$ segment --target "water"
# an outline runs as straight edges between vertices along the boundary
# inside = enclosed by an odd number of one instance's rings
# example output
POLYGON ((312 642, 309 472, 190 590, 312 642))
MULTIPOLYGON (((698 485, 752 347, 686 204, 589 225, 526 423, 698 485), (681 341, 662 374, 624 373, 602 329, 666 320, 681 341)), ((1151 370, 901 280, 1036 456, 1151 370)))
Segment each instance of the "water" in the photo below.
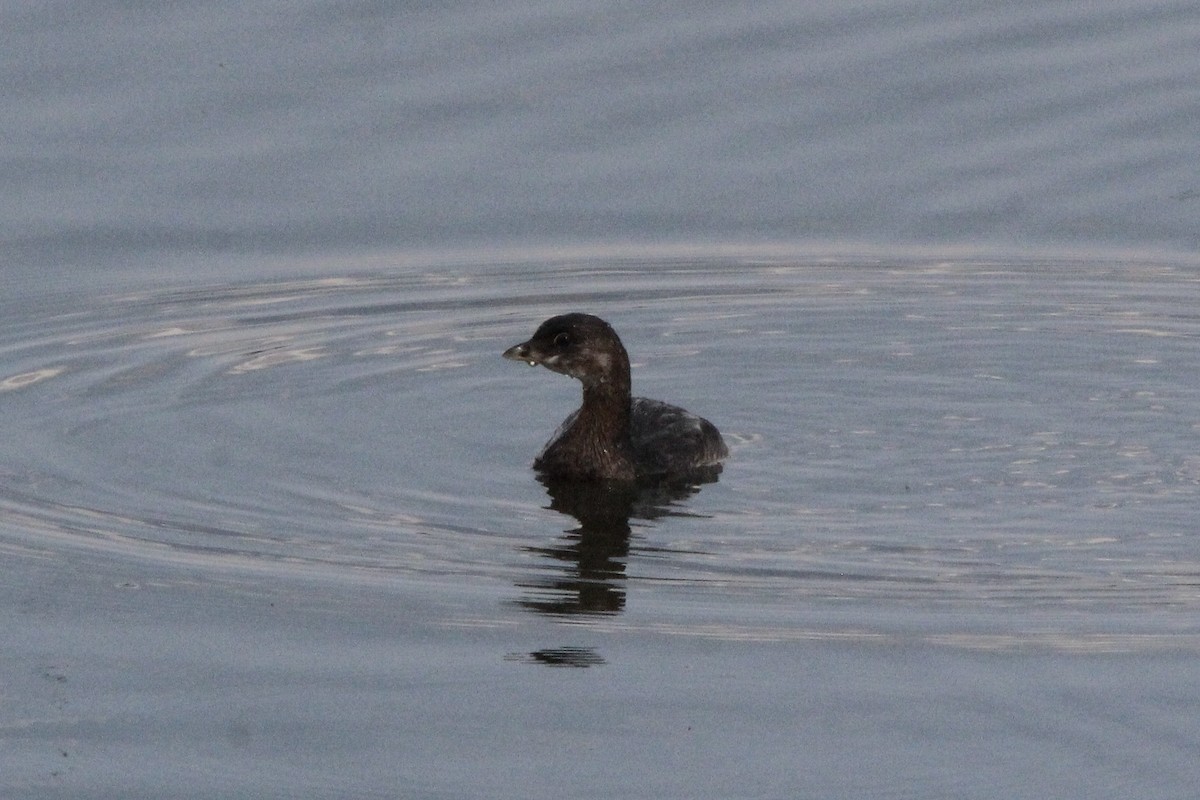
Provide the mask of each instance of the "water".
POLYGON ((119 294, 26 324, 5 348, 13 372, 3 382, 8 419, 20 440, 5 468, 7 504, 41 540, 158 561, 317 574, 345 581, 467 580, 522 585, 530 571, 552 568, 525 552, 561 524, 528 468, 532 454, 579 398, 575 383, 498 360, 498 353, 555 310, 578 305, 610 317, 630 342, 639 392, 683 403, 719 419, 734 453, 721 480, 703 488, 626 498, 549 492, 558 510, 616 540, 623 569, 610 583, 634 581, 664 604, 718 592, 737 614, 739 601, 802 611, 809 626, 828 612, 833 626, 852 608, 857 622, 915 617, 931 627, 941 611, 979 611, 980 619, 957 633, 1028 633, 1029 619, 1061 625, 1068 641, 1129 614, 1139 631, 1187 629, 1198 598, 1191 526, 1199 484, 1197 385, 1188 365, 1200 320, 1184 301, 1200 284, 1196 270, 1168 265, 920 262, 833 263, 660 261, 633 268, 597 262, 477 265, 387 276, 351 276, 119 294), (610 517, 586 518, 612 506, 636 528, 613 535, 610 517), (523 289, 532 278, 565 288, 529 300, 523 289), (669 521, 667 540, 652 532, 669 521))
POLYGON ((1197 784, 1200 551, 1195 544, 1200 402, 1195 367, 1200 271, 1195 260, 1200 16, 1190 3, 1094 3, 641 5, 552 3, 434 8, 213 3, 182 8, 5 4, 1 315, 0 608, 0 795, 18 797, 1191 797, 1197 784), (716 483, 650 493, 572 493, 538 483, 528 463, 579 396, 573 381, 499 358, 549 314, 587 309, 612 321, 633 354, 635 390, 705 414, 725 432, 733 454, 716 483))
POLYGON ((1196 252, 1200 178, 1193 122, 1200 107, 1200 9, 1174 0, 991 4, 936 2, 758 3, 753 10, 718 3, 602 4, 558 1, 433 9, 368 4, 210 4, 148 9, 111 2, 80 8, 29 3, 5 3, 4 172, 0 232, 9 264, 124 269, 132 262, 186 263, 189 270, 215 270, 229 259, 301 254, 592 240, 866 242, 889 247, 938 243, 1013 248, 1130 248, 1196 252))
MULTIPOLYGON (((1048 736, 1067 763, 1091 757, 1092 706, 1118 702, 1105 751, 1148 771, 1155 762, 1191 765, 1194 701, 1169 687, 1189 685, 1200 595, 1193 522, 1200 472, 1194 448, 1200 399, 1190 361, 1200 320, 1194 309, 1200 271, 1172 264, 912 260, 807 262, 774 258, 527 261, 113 293, 30 317, 1 343, 11 371, 1 384, 12 437, 3 490, 10 622, 30 700, 8 722, 10 785, 51 795, 92 785, 103 758, 133 771, 104 791, 252 791, 269 784, 283 795, 387 794, 393 782, 420 796, 477 791, 484 773, 447 769, 444 748, 452 741, 467 762, 512 736, 496 763, 522 763, 560 737, 631 757, 679 735, 701 751, 729 752, 742 737, 766 736, 761 748, 742 754, 759 788, 880 794, 885 773, 868 770, 847 783, 823 747, 872 748, 904 761, 915 785, 973 784, 952 759, 907 741, 915 725, 928 745, 986 737, 976 759, 1003 743, 1034 759, 1048 736), (671 493, 574 495, 538 484, 527 464, 579 393, 566 379, 499 359, 552 310, 579 306, 610 317, 630 344, 637 390, 697 408, 720 423, 734 451, 719 481, 671 493), (525 674, 547 665, 601 673, 597 683, 525 674), (1035 737, 995 718, 1029 714, 1048 728, 1035 737), (343 787, 342 768, 364 758, 372 767, 343 787), (1128 741, 1127 725, 1160 743, 1153 750, 1128 741), (833 735, 797 723, 814 715, 836 726, 833 735), (1147 672, 1160 676, 1152 692, 1128 690, 1147 672), (162 736, 203 760, 157 748, 162 736), (407 770, 390 763, 394 752, 415 753, 407 770), (1116 702, 1093 682, 1125 687, 1116 702), (1030 702, 1023 673, 1040 669, 1030 702)), ((1068 785, 1049 767, 1032 782, 1011 773, 996 778, 1015 792, 1068 785)), ((681 784, 682 792, 727 796, 741 771, 714 770, 714 785, 681 784)), ((535 768, 506 784, 512 795, 558 785, 535 768)), ((1113 771, 1077 787, 1095 792, 1123 785, 1113 771)), ((590 781, 593 792, 643 794, 606 779, 590 781)), ((658 770, 633 758, 640 785, 658 770)))

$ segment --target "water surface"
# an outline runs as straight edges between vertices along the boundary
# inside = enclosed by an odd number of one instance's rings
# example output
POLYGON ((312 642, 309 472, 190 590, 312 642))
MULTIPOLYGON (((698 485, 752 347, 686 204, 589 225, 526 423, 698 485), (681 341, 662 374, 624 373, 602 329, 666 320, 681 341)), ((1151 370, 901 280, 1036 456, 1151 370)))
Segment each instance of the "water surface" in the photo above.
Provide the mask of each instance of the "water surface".
POLYGON ((152 9, 105 2, 82 11, 60 4, 8 2, 3 11, 9 41, 0 58, 7 79, 0 90, 7 192, 0 199, 0 232, 10 268, 124 270, 135 264, 205 272, 270 255, 300 256, 545 241, 774 241, 1055 248, 1196 252, 1200 149, 1193 125, 1200 107, 1200 6, 1175 0, 1068 2, 807 2, 622 4, 557 1, 419 8, 366 3, 343 5, 222 2, 152 9))
POLYGON ((577 401, 578 387, 555 375, 516 369, 496 355, 554 312, 580 307, 609 317, 630 343, 638 392, 680 403, 718 419, 734 451, 722 480, 692 496, 556 498, 569 513, 624 503, 624 516, 639 519, 631 547, 653 550, 626 574, 653 596, 684 597, 696 591, 787 608, 806 599, 828 614, 860 603, 885 614, 992 609, 1005 629, 1022 614, 1061 620, 1068 634, 1119 613, 1134 613, 1143 627, 1194 609, 1196 566, 1190 535, 1200 469, 1192 448, 1200 418, 1190 364, 1198 320, 1183 299, 1197 293, 1196 273, 1179 266, 1084 263, 694 261, 682 259, 636 268, 619 263, 511 264, 118 294, 37 318, 8 343, 7 412, 23 442, 4 489, 14 510, 69 543, 170 560, 216 557, 237 565, 314 570, 334 576, 471 577, 508 584, 533 566, 520 547, 559 523, 527 467, 532 454, 577 401), (653 535, 661 516, 673 521, 666 539, 653 535), (529 281, 564 289, 525 293, 529 281))
POLYGON ((0 796, 95 797, 1194 797, 1197 775, 1197 390, 1195 378, 1200 9, 1177 2, 624 4, 580 2, 412 5, 228 2, 156 7, 16 2, 2 4, 0 260, 0 454, 0 796), (640 392, 689 407, 719 423, 734 451, 718 482, 640 495, 561 492, 536 482, 528 463, 579 395, 571 381, 498 358, 545 317, 571 308, 602 313, 627 339, 640 392))
POLYGON ((1016 795, 1046 789, 1115 795, 1117 768, 1083 784, 1056 765, 1091 763, 1098 727, 1104 753, 1152 773, 1167 790, 1194 779, 1195 699, 1182 696, 1200 639, 1200 565, 1194 539, 1200 406, 1193 363, 1200 273, 1189 264, 908 259, 805 259, 763 254, 751 257, 507 261, 217 284, 191 283, 83 297, 37 294, 10 305, 0 389, 10 439, 1 496, 11 651, 6 669, 24 688, 5 716, 7 786, 42 797, 98 786, 130 796, 272 790, 316 796, 475 794, 495 769, 527 764, 500 795, 564 787, 537 767, 550 740, 595 751, 574 776, 599 794, 671 795, 654 763, 632 758, 630 781, 582 777, 608 757, 691 747, 692 778, 677 783, 681 795, 729 796, 737 787, 891 797, 892 772, 876 765, 847 781, 829 749, 870 750, 904 763, 914 786, 979 787, 962 763, 987 763, 998 746, 1039 759, 1048 736, 1057 748, 1054 768, 993 776, 1016 795), (636 390, 709 415, 724 431, 733 454, 716 482, 655 492, 567 491, 537 482, 528 462, 579 396, 573 381, 499 358, 547 315, 583 308, 611 319, 632 352, 636 390), (753 771, 713 766, 704 752, 736 753, 753 771), (547 665, 592 676, 551 678, 547 665), (1084 708, 1115 701, 1102 721, 1084 708), (100 762, 121 768, 97 784, 100 762))

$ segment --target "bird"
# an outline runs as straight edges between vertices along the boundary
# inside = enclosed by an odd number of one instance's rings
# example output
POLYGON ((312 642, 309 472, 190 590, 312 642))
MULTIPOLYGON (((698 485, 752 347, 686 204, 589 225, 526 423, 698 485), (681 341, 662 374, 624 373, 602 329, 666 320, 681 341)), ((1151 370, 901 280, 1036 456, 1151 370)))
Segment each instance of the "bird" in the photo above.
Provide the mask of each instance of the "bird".
POLYGON ((629 358, 623 343, 611 325, 595 315, 575 312, 554 316, 542 323, 531 338, 502 352, 504 358, 546 368, 579 380, 582 385, 582 405, 565 419, 533 462, 534 469, 548 478, 593 481, 631 481, 677 477, 717 469, 729 451, 718 429, 708 420, 665 402, 632 396, 629 358))

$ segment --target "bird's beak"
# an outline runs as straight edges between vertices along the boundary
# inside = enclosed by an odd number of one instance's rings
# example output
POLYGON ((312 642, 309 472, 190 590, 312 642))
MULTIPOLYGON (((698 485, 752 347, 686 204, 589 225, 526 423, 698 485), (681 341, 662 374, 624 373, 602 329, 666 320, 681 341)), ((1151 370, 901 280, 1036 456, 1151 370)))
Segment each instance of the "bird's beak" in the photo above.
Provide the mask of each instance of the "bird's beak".
POLYGON ((535 366, 539 363, 539 359, 533 354, 528 341, 509 348, 502 353, 503 357, 510 360, 526 362, 531 367, 535 366))

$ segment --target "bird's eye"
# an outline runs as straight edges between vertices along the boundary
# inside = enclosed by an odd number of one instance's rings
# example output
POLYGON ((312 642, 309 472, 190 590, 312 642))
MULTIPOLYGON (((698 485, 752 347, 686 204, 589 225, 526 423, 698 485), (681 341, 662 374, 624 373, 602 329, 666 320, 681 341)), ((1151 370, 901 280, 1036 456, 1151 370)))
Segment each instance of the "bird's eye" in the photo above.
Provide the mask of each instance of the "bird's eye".
POLYGON ((571 341, 570 335, 564 332, 556 335, 553 340, 553 343, 555 347, 563 348, 569 345, 571 341))

